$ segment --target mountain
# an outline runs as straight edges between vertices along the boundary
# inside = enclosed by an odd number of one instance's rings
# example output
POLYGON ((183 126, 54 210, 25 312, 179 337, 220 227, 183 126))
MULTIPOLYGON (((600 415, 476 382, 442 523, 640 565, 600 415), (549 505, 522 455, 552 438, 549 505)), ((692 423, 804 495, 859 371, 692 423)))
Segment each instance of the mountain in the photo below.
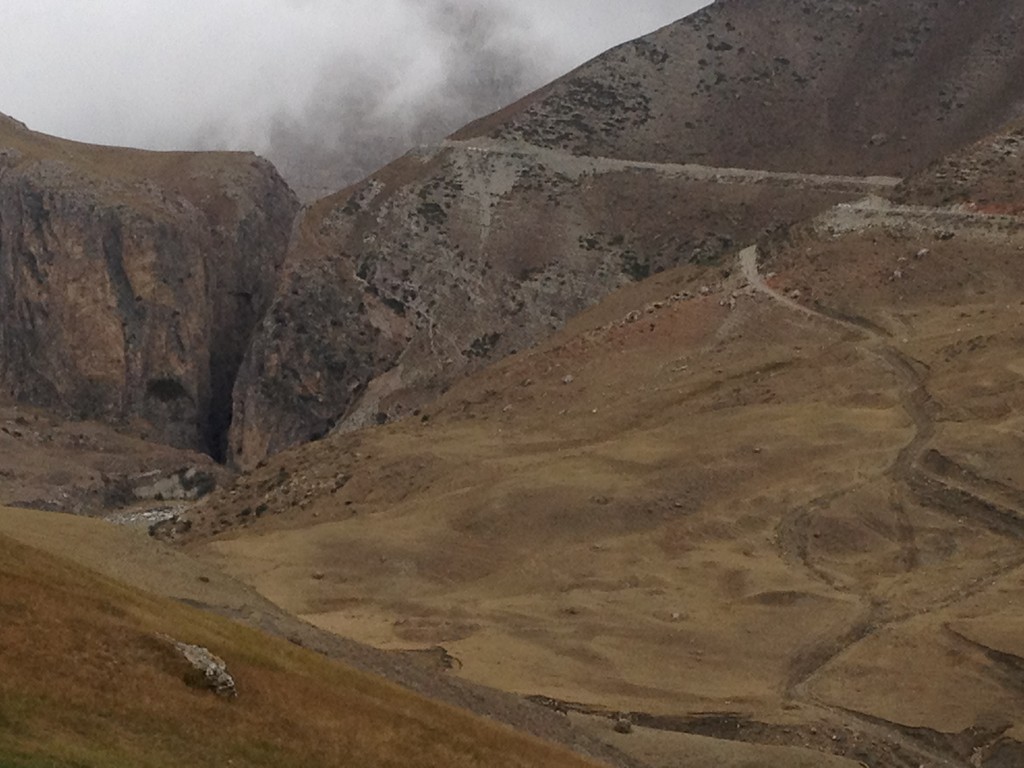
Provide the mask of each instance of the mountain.
MULTIPOLYGON (((151 529, 203 569, 172 583, 196 588, 173 595, 352 659, 419 691, 621 765, 649 768, 721 766, 1007 768, 1024 764, 1024 698, 1021 694, 1024 480, 1018 459, 1024 391, 1020 322, 1024 283, 1021 159, 1022 86, 1019 2, 728 0, 597 59, 538 93, 303 210, 291 227, 291 195, 264 286, 237 339, 233 391, 217 400, 217 450, 246 470, 234 482, 151 529), (231 603, 204 599, 231 583, 231 603), (431 677, 407 672, 417 657, 431 677)), ((338 702, 335 672, 223 627, 194 637, 278 695, 264 674, 298 667, 309 701, 338 702)), ((28 650, 33 625, 60 663, 82 654, 43 610, 49 570, 70 605, 91 608, 50 560, 8 587, 7 611, 21 635, 3 646, 28 650)), ((139 178, 122 174, 155 156, 66 145, 10 124, 7 142, 71 152, 93 195, 121 189, 112 213, 135 223, 139 178)), ((299 708, 300 721, 248 711, 236 744, 285 729, 319 745, 317 728, 346 733, 335 711, 299 708)), ((122 464, 138 444, 128 436, 62 426, 53 439, 63 452, 80 435, 98 435, 62 488, 91 482, 109 444, 122 464)), ((35 742, 0 746, 67 759, 7 701, 30 701, 27 672, 0 705, 0 719, 35 742)), ((1 410, 4 445, 46 457, 46 417, 1 410)), ((36 531, 35 542, 93 556, 115 537, 62 527, 36 531)), ((170 584, 166 553, 100 558, 140 582, 170 584)), ((41 339, 90 361, 109 346, 98 332, 67 342, 67 321, 41 339)), ((137 408, 153 438, 182 444, 185 421, 137 408)), ((180 678, 139 641, 134 672, 170 685, 180 678)), ((139 618, 119 597, 107 617, 74 615, 89 627, 139 618)), ((25 166, 56 196, 46 160, 26 166, 24 147, 0 183, 25 166)), ((3 208, 0 247, 28 265, 36 251, 9 237, 3 208)), ((172 296, 179 312, 199 312, 211 294, 198 290, 172 296)), ((95 724, 77 709, 60 734, 73 741, 95 724)), ((149 615, 198 623, 160 602, 141 623, 157 630, 149 615)), ((186 156, 191 164, 238 163, 239 156, 186 156)), ((51 251, 55 265, 75 264, 75 248, 51 251)), ((18 396, 47 404, 44 387, 22 387, 18 396)), ((78 296, 71 281, 41 307, 78 296)), ((17 315, 22 288, 0 310, 17 315)), ((202 343, 180 359, 206 361, 202 343)), ((425 743, 450 743, 440 727, 425 743)), ((34 528, 8 512, 14 530, 34 528)), ((120 411, 96 409, 116 424, 120 411)))
POLYGON ((1024 707, 1015 678, 1024 657, 1015 605, 1021 600, 1024 481, 1016 461, 1022 400, 1019 311, 1024 293, 1020 113, 1019 4, 989 3, 975 15, 958 2, 788 4, 734 0, 615 50, 525 101, 458 133, 442 147, 420 151, 304 213, 280 291, 239 375, 233 451, 254 470, 158 532, 211 559, 273 601, 322 627, 387 649, 443 645, 466 679, 527 695, 604 733, 625 713, 639 739, 607 737, 630 755, 658 766, 686 765, 671 748, 696 735, 815 752, 878 768, 932 765, 1004 768, 1024 762, 1024 707), (338 294, 369 307, 365 352, 344 341, 359 311, 332 322, 338 294), (744 82, 766 58, 800 75, 744 82), (704 58, 725 78, 694 93, 704 58), (488 254, 515 254, 505 273, 498 268, 488 254), (314 434, 323 439, 267 457, 314 434), (493 308, 511 299, 510 321, 493 308), (541 257, 540 273, 516 272, 541 257), (277 368, 299 359, 314 369, 277 368))
POLYGON ((15 399, 128 426, 156 439, 250 468, 277 451, 326 434, 411 415, 464 374, 541 341, 577 313, 630 282, 681 264, 713 262, 733 246, 752 242, 764 229, 791 223, 868 192, 884 192, 902 178, 993 132, 1024 111, 1018 3, 994 0, 966 19, 958 2, 834 2, 796 7, 782 0, 723 1, 650 35, 618 47, 525 99, 456 133, 440 146, 419 148, 359 184, 308 206, 292 229, 298 202, 268 164, 250 155, 162 153, 91 147, 34 134, 7 117, 0 121, 4 294, 0 302, 0 379, 15 399))
POLYGON ((990 2, 967 19, 960 2, 834 2, 798 5, 780 0, 718 2, 697 14, 609 52, 520 102, 463 129, 439 147, 419 149, 352 188, 320 201, 303 213, 278 292, 242 366, 235 392, 230 454, 246 468, 284 448, 319 437, 336 428, 348 429, 410 415, 465 373, 539 342, 577 313, 630 282, 681 264, 714 262, 736 245, 749 244, 766 228, 795 221, 869 192, 883 192, 904 176, 992 132, 1024 110, 1018 2, 990 2))
POLYGON ((0 383, 14 398, 77 417, 127 424, 161 442, 224 456, 234 378, 254 328, 272 297, 299 204, 269 163, 248 154, 158 153, 83 145, 35 133, 10 118, 0 116, 0 383))

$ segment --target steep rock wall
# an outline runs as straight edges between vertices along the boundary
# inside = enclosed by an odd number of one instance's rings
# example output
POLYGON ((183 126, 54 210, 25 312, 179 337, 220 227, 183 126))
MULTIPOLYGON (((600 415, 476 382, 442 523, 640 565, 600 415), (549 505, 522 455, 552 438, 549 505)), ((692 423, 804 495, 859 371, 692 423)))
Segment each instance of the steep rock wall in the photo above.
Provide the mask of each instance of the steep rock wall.
POLYGON ((80 145, 34 133, 6 117, 0 121, 0 382, 13 397, 75 416, 131 424, 158 441, 224 456, 234 380, 254 327, 270 302, 285 253, 298 203, 270 165, 250 154, 151 153, 80 145))

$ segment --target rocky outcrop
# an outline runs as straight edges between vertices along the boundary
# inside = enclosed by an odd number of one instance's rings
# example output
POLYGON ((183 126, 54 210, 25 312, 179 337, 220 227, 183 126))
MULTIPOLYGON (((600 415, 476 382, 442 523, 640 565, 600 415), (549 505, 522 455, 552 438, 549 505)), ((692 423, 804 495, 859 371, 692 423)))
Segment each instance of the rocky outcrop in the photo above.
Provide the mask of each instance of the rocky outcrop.
POLYGON ((156 470, 151 471, 128 481, 131 495, 136 499, 146 501, 168 501, 172 500, 183 501, 193 501, 209 493, 216 488, 216 479, 212 474, 193 467, 188 467, 169 474, 156 470))
POLYGON ((175 648, 190 666, 190 671, 185 675, 186 683, 194 687, 208 690, 226 699, 232 699, 237 698, 238 694, 236 683, 232 675, 228 672, 226 662, 222 659, 210 652, 207 648, 176 641, 169 638, 164 638, 173 644, 175 648))
POLYGON ((863 194, 846 176, 899 176, 984 135, 1024 108, 1024 87, 1017 76, 1024 47, 1016 30, 1020 3, 999 0, 968 16, 957 1, 865 3, 843 0, 793 6, 788 0, 735 0, 721 3, 646 37, 613 50, 531 97, 466 128, 441 147, 420 149, 349 190, 321 201, 304 212, 279 291, 238 376, 231 453, 243 467, 337 427, 351 428, 410 414, 467 371, 536 342, 621 285, 686 262, 710 263, 763 232, 863 194), (831 175, 831 181, 738 173, 732 168, 831 175))
POLYGON ((33 133, 15 121, 0 116, 0 385, 14 397, 79 417, 131 424, 160 442, 203 450, 218 458, 224 456, 234 380, 252 332, 271 300, 298 206, 293 194, 268 163, 250 154, 144 152, 83 145, 33 133))

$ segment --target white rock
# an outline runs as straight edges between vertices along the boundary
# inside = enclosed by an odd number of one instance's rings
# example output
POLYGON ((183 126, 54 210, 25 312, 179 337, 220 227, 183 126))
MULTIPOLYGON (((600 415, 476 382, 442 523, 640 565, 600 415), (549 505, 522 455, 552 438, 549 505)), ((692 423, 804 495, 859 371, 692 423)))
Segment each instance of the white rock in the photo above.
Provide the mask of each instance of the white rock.
POLYGON ((234 678, 228 673, 226 662, 213 654, 204 647, 173 641, 175 647, 192 666, 197 671, 203 675, 204 686, 218 695, 227 698, 237 698, 238 692, 234 678))

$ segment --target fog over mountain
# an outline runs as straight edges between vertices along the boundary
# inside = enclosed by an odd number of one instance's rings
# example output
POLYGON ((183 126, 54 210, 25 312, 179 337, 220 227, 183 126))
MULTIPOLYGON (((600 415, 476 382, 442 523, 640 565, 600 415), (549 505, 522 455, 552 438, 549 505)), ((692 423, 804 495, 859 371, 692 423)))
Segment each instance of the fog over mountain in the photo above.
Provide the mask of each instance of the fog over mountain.
POLYGON ((504 105, 615 44, 675 20, 706 3, 695 0, 639 0, 630 4, 581 0, 476 0, 469 2, 439 0, 219 0, 213 3, 196 0, 39 0, 30 4, 7 4, 0 27, 0 109, 39 130, 85 141, 155 148, 251 149, 270 156, 307 196, 353 181, 414 144, 435 140, 473 118, 504 105))

